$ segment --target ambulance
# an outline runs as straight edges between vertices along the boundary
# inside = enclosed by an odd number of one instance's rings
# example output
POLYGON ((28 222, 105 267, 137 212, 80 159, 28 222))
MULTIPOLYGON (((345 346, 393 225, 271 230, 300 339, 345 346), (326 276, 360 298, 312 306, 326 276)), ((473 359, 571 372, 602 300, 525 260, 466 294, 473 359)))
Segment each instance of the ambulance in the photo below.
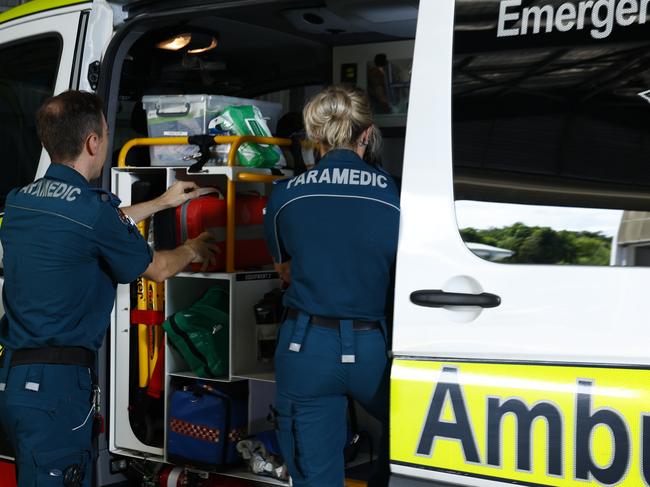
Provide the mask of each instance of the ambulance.
MULTIPOLYGON (((461 235, 467 211, 479 214, 481 228, 500 227, 512 207, 543 215, 551 211, 592 216, 611 210, 643 215, 650 210, 650 0, 195 0, 175 1, 35 0, 0 14, 0 196, 43 175, 50 161, 35 136, 34 113, 45 98, 71 88, 95 91, 105 99, 112 157, 97 184, 112 190, 128 205, 133 182, 151 179, 166 185, 180 178, 219 183, 237 172, 189 176, 186 160, 173 167, 120 167, 118 154, 128 140, 148 135, 142 108, 143 97, 204 95, 231 96, 280 104, 283 114, 300 111, 307 97, 330 83, 348 82, 368 90, 385 143, 382 163, 401 186, 401 218, 391 341, 390 436, 391 487, 524 485, 529 486, 650 485, 650 332, 647 294, 650 272, 639 259, 612 259, 611 266, 571 265, 516 255, 497 261, 484 260, 469 249, 461 235)), ((172 463, 164 439, 142 438, 129 416, 130 313, 129 287, 121 285, 101 361, 107 426, 99 441, 98 486, 116 483, 134 465, 144 472, 172 463)), ((227 382, 247 382, 251 433, 259 426, 274 391, 273 370, 255 362, 250 306, 278 283, 270 272, 186 273, 165 283, 165 314, 169 315, 189 303, 216 280, 231 291, 231 370, 227 382)), ((166 348, 165 391, 182 379, 194 377, 173 350, 166 348)), ((218 472, 265 485, 268 481, 242 469, 218 472)), ((550 252, 556 243, 540 232, 525 237, 550 252)), ((635 245, 635 232, 625 231, 625 245, 635 245)), ((362 419, 375 439, 377 425, 362 419)), ((165 392, 163 411, 168 412, 169 392, 165 392)), ((641 219, 634 226, 645 236, 641 219)), ((583 216, 575 224, 588 225, 583 216)))

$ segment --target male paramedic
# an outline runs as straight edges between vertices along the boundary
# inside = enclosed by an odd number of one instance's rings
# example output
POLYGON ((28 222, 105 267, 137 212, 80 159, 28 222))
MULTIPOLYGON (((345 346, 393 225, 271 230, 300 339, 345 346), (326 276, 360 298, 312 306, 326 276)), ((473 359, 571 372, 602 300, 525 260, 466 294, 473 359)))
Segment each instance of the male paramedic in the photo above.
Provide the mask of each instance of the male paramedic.
POLYGON ((205 234, 170 251, 153 252, 134 224, 162 209, 176 206, 197 195, 195 184, 179 182, 155 200, 120 209, 118 199, 108 192, 92 187, 88 182, 99 177, 107 156, 108 130, 100 100, 95 94, 70 90, 47 100, 37 113, 37 132, 52 161, 44 177, 24 187, 12 190, 7 197, 4 219, 0 232, 4 253, 4 278, 3 301, 6 313, 0 322, 0 344, 4 347, 0 370, 0 420, 15 451, 19 487, 91 487, 93 400, 95 390, 92 380, 96 352, 103 340, 115 298, 117 283, 129 283, 141 275, 159 282, 184 269, 191 262, 211 262, 215 247, 205 234))
MULTIPOLYGON (((313 97, 304 108, 305 127, 309 138, 319 144, 322 158, 316 168, 276 185, 269 200, 265 217, 267 241, 282 279, 290 282, 283 301, 289 312, 281 327, 275 359, 276 366, 278 425, 280 446, 295 487, 323 487, 342 486, 344 482, 344 449, 347 433, 347 396, 352 397, 386 425, 388 409, 388 376, 387 335, 385 311, 396 252, 400 211, 398 191, 387 173, 364 162, 366 152, 380 152, 380 134, 374 125, 368 97, 358 89, 345 86, 332 86, 313 97)), ((388 462, 386 457, 382 463, 383 471, 370 485, 386 485, 388 462)))

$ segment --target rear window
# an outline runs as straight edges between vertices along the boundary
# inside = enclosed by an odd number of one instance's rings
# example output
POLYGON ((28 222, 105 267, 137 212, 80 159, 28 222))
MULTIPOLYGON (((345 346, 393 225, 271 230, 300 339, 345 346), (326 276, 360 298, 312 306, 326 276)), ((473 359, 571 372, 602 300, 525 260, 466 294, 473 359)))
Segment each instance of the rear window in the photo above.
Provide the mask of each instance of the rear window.
POLYGON ((6 195, 12 188, 26 184, 33 180, 39 161, 41 150, 41 145, 36 133, 35 114, 44 100, 52 95, 54 91, 62 45, 60 36, 53 34, 0 46, 0 151, 2 158, 0 165, 0 204, 4 206, 6 195))

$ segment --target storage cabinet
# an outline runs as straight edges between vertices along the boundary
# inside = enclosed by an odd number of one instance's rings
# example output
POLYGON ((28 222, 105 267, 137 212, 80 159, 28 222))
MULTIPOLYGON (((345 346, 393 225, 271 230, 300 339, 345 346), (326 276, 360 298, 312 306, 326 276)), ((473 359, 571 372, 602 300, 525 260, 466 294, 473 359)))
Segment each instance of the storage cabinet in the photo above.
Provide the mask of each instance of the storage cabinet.
MULTIPOLYGON (((203 379, 216 384, 237 381, 248 381, 249 401, 249 433, 253 434, 271 427, 266 418, 275 393, 273 362, 258 359, 257 333, 254 306, 265 294, 280 285, 277 275, 269 265, 268 268, 224 273, 201 273, 183 272, 165 282, 165 306, 164 313, 166 317, 188 307, 198 300, 208 288, 215 285, 224 286, 229 294, 229 363, 227 376, 217 379, 203 379)), ((165 385, 164 416, 165 440, 163 444, 145 444, 135 435, 129 419, 129 368, 137 366, 137 356, 132 356, 131 334, 137 333, 137 327, 130 324, 132 298, 130 285, 119 285, 112 318, 110 350, 111 366, 109 441, 111 451, 123 455, 161 461, 168 461, 166 449, 168 404, 172 387, 185 379, 197 377, 182 357, 167 343, 164 348, 165 360, 165 385)), ((193 180, 200 186, 217 186, 226 197, 228 178, 236 178, 239 172, 270 174, 270 170, 233 167, 209 167, 199 174, 189 174, 186 167, 158 167, 154 168, 114 168, 112 174, 112 188, 125 206, 131 204, 132 185, 138 181, 150 181, 161 192, 178 180, 193 180)), ((221 473, 279 485, 284 483, 248 474, 243 468, 227 470, 221 473)), ((255 191, 264 194, 269 187, 262 183, 237 182, 237 192, 255 191)))

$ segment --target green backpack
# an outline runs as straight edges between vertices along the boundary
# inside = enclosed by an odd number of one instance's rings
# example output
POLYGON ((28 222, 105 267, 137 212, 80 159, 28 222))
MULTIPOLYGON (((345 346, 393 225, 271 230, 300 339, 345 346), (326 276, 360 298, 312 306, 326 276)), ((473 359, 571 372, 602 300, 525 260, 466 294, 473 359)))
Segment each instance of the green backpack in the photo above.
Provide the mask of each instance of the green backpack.
POLYGON ((228 376, 229 350, 229 302, 228 291, 220 286, 213 286, 205 292, 202 298, 187 309, 178 312, 171 316, 162 324, 170 343, 181 355, 190 367, 192 371, 200 377, 221 377, 228 376))

